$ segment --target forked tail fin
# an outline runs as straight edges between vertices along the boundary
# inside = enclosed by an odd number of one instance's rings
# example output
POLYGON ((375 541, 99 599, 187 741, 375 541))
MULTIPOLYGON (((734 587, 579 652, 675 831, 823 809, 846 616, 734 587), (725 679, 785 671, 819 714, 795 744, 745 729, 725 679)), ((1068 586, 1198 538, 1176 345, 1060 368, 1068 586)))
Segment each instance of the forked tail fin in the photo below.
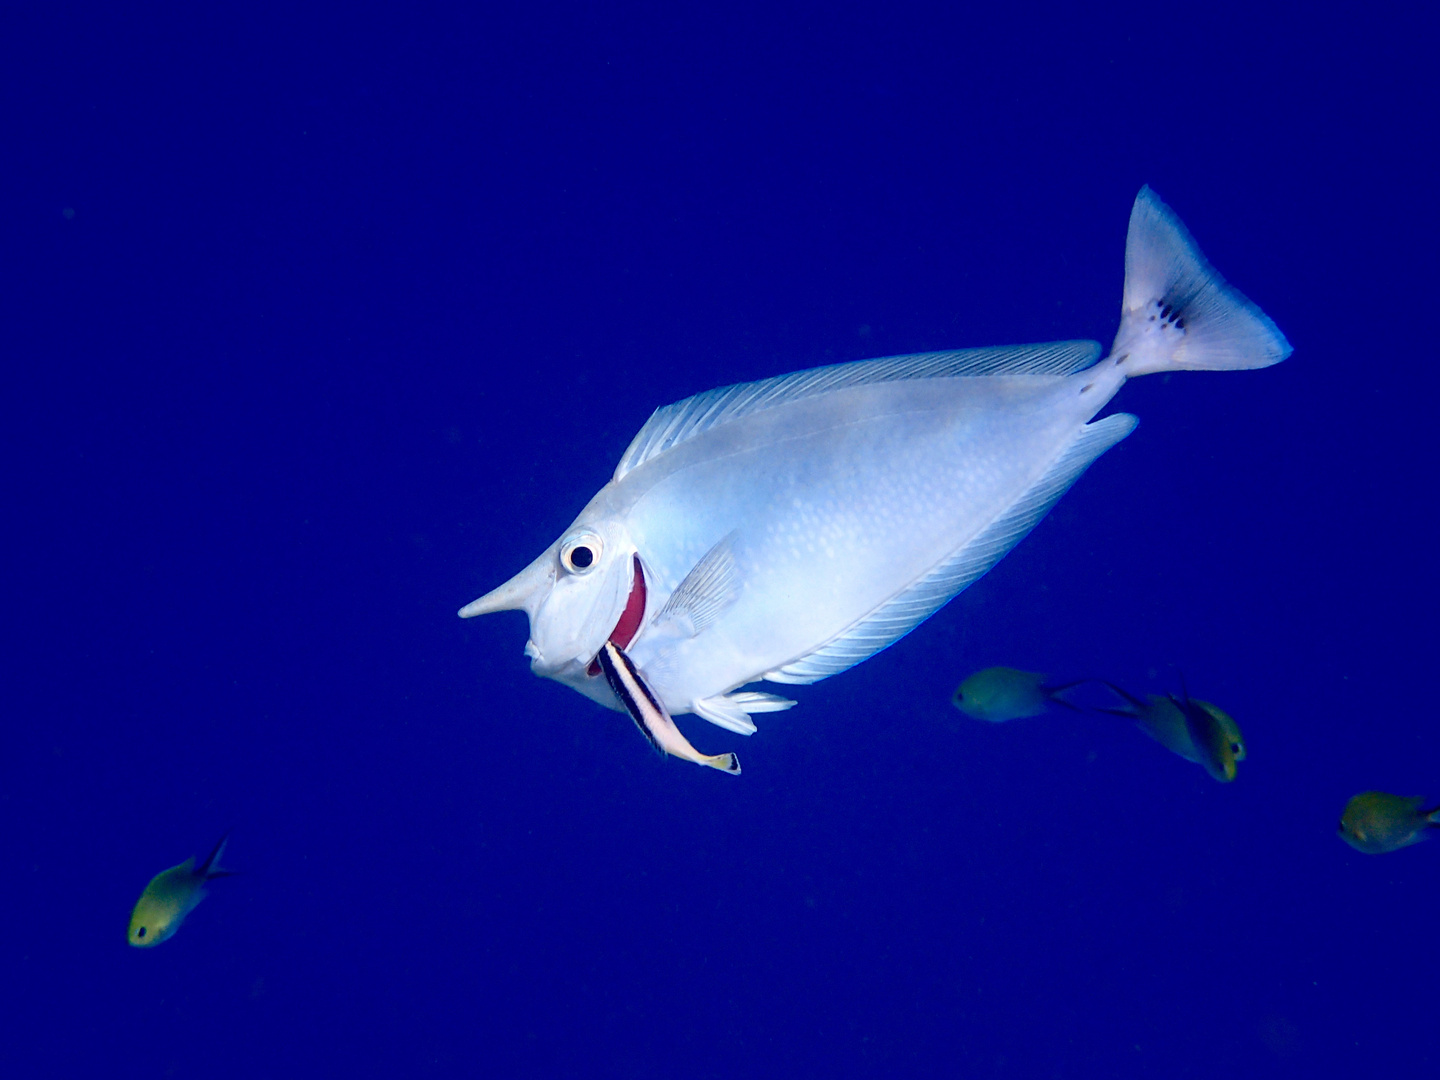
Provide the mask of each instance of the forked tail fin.
POLYGON ((205 881, 223 877, 234 876, 234 872, 224 869, 219 865, 229 838, 228 831, 219 841, 204 862, 196 872, 196 875, 205 881))
POLYGON ((1064 693, 1093 680, 1082 678, 1059 684, 1044 684, 1040 688, 1047 701, 1064 707, 1077 712, 1084 712, 1083 708, 1065 697, 1064 693))
POLYGON ((1282 333, 1262 311, 1231 285, 1208 263, 1183 224, 1148 186, 1142 188, 1132 210, 1127 237, 1121 323, 1111 353, 1130 376, 1177 370, 1228 370, 1266 367, 1285 359, 1293 350, 1282 333))

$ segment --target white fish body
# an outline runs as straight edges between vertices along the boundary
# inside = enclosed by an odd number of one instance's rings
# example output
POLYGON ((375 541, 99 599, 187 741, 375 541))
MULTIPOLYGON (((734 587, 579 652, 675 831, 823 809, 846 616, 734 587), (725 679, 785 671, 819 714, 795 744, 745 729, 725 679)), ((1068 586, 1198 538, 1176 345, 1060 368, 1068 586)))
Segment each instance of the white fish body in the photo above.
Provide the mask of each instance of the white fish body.
POLYGON ((612 707, 621 707, 594 660, 607 639, 626 651, 653 694, 671 714, 694 712, 733 731, 753 732, 752 713, 790 707, 794 702, 765 693, 731 693, 750 682, 808 683, 839 673, 899 639, 988 569, 1023 537, 1098 456, 1132 431, 1136 418, 1122 413, 1091 422, 1130 376, 1158 371, 1258 367, 1281 361, 1291 350, 1277 328, 1207 265, 1177 219, 1147 187, 1139 195, 1131 220, 1121 329, 1107 359, 1091 341, 906 356, 830 366, 704 393, 657 411, 633 441, 608 484, 597 493, 560 540, 513 580, 461 610, 462 617, 517 607, 529 613, 531 668, 612 707))

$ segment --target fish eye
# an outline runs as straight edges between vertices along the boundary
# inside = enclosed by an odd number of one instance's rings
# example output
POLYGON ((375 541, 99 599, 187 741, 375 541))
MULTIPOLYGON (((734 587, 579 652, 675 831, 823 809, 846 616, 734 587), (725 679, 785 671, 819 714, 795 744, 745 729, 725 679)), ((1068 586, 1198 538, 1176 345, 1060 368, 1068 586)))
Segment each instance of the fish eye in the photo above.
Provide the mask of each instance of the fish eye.
POLYGON ((589 572, 598 562, 602 549, 602 542, 599 536, 589 532, 585 532, 565 540, 561 545, 560 557, 563 567, 572 573, 581 574, 589 572))
POLYGON ((142 926, 138 929, 137 934, 137 938, 144 938, 147 932, 147 928, 142 926))

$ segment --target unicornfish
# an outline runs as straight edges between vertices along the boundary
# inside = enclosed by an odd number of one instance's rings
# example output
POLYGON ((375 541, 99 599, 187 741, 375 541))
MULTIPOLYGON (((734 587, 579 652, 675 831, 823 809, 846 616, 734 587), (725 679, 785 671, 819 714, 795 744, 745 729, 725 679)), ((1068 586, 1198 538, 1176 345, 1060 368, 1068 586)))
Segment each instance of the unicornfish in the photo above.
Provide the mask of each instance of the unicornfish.
MULTIPOLYGON (((988 570, 1026 535, 1091 464, 1134 429, 1137 418, 1121 412, 1095 419, 1129 378, 1155 373, 1262 368, 1285 359, 1291 347, 1272 321, 1214 271, 1173 212, 1147 187, 1140 191, 1130 216, 1120 326, 1107 356, 1094 341, 1071 341, 923 353, 825 366, 711 390, 658 409, 636 435, 611 476, 558 539, 509 581, 459 610, 462 617, 522 609, 530 620, 525 652, 535 673, 561 682, 602 704, 625 712, 665 752, 709 765, 674 725, 673 716, 691 713, 733 732, 751 734, 754 714, 789 709, 795 700, 751 687, 751 683, 808 684, 839 674, 898 641, 988 570)), ((739 772, 731 754, 722 771, 739 772)))

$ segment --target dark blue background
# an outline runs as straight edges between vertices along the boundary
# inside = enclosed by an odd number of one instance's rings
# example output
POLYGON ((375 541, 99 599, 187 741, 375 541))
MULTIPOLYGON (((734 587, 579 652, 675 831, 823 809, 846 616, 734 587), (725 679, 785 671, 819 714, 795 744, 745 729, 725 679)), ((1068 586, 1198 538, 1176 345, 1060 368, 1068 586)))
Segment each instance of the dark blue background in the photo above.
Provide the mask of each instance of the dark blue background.
POLYGON ((1144 7, 1058 16, 1047 8, 628 8, 528 5, 505 11, 269 11, 231 3, 152 14, 45 6, 4 16, 0 259, 5 569, 0 800, 6 1076, 884 1076, 1296 1076, 1434 1067, 1435 848, 1366 858, 1333 836, 1343 800, 1368 786, 1440 797, 1440 735, 1434 715, 1435 38, 1403 8, 1326 16, 1314 6, 1144 7), (997 569, 895 649, 822 685, 747 740, 686 720, 703 749, 741 748, 740 780, 653 756, 627 719, 527 673, 520 614, 461 623, 454 610, 522 567, 569 523, 653 408, 699 390, 826 362, 935 348, 1114 334, 1127 210, 1145 181, 1174 206, 1215 263, 1281 325, 1296 355, 1266 371, 1139 380, 1116 401, 1143 421, 997 569), (1251 744, 1237 783, 1223 787, 1118 721, 1064 714, 994 728, 965 720, 947 702, 960 676, 993 662, 1114 680, 1142 692, 1189 685, 1237 715, 1251 744), (149 875, 209 846, 229 827, 236 870, 164 948, 140 953, 123 941, 128 911, 149 875))

